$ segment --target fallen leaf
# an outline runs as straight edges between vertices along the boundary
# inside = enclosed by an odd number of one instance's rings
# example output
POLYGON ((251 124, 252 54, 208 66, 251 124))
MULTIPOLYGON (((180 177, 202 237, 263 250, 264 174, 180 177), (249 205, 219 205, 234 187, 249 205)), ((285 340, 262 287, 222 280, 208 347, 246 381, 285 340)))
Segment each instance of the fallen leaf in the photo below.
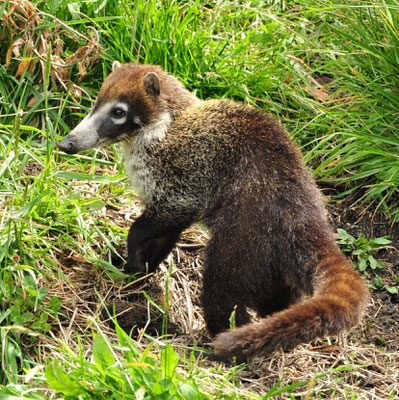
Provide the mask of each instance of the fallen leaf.
POLYGON ((11 55, 13 51, 18 58, 20 55, 19 48, 25 44, 25 43, 24 39, 20 38, 16 40, 12 43, 6 54, 6 67, 8 68, 10 64, 11 60, 11 55))
POLYGON ((304 87, 304 89, 307 93, 308 93, 319 99, 324 101, 328 99, 329 97, 328 93, 322 89, 317 88, 308 86, 304 87))
POLYGON ((16 78, 20 76, 27 68, 29 66, 30 60, 24 60, 22 61, 21 61, 15 74, 15 76, 16 78))

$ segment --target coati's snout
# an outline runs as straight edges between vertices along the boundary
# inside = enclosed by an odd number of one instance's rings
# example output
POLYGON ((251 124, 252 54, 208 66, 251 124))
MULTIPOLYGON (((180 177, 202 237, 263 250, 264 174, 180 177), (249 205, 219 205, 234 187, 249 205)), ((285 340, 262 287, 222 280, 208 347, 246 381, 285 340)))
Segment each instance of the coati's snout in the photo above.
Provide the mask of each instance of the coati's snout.
POLYGON ((96 121, 97 117, 93 116, 91 111, 62 141, 57 143, 57 146, 62 150, 69 154, 72 154, 95 147, 101 143, 101 139, 98 133, 98 121, 96 121))
POLYGON ((132 129, 140 127, 136 123, 134 128, 131 123, 128 123, 128 116, 129 106, 126 102, 113 101, 104 103, 97 102, 94 108, 61 142, 57 143, 58 147, 67 153, 72 154, 99 146, 104 143, 113 143, 126 138, 126 133, 131 132, 132 129))
POLYGON ((78 152, 76 144, 76 140, 74 136, 70 135, 67 135, 64 139, 56 144, 58 148, 68 154, 74 154, 78 152))
POLYGON ((128 114, 129 106, 126 102, 113 101, 103 104, 98 102, 90 113, 57 145, 60 149, 70 154, 93 148, 105 143, 113 143, 124 139, 132 130, 136 130, 140 127, 137 123, 129 121, 128 114))

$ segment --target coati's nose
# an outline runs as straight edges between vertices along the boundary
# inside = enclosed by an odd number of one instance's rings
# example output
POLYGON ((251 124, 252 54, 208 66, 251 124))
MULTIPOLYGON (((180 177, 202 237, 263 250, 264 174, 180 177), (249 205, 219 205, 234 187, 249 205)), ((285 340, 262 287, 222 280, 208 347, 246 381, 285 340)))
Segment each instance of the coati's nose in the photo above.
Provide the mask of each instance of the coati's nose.
POLYGON ((74 154, 78 152, 77 147, 74 141, 74 140, 67 136, 63 141, 57 142, 57 147, 63 151, 69 154, 74 154))

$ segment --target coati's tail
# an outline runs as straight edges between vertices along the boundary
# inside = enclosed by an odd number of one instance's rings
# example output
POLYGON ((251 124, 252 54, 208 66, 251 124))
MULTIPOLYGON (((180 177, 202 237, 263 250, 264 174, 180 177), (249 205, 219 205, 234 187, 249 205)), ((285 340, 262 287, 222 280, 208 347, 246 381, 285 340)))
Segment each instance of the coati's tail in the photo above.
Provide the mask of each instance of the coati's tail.
POLYGON ((362 317, 368 301, 368 289, 358 274, 348 263, 343 255, 338 254, 327 257, 320 262, 315 273, 314 285, 315 289, 313 297, 291 306, 285 310, 276 313, 262 320, 258 323, 248 324, 232 330, 218 334, 213 343, 215 353, 222 358, 230 358, 235 357, 240 361, 261 355, 269 355, 276 349, 290 350, 300 343, 307 342, 319 337, 334 335, 357 324, 362 317))

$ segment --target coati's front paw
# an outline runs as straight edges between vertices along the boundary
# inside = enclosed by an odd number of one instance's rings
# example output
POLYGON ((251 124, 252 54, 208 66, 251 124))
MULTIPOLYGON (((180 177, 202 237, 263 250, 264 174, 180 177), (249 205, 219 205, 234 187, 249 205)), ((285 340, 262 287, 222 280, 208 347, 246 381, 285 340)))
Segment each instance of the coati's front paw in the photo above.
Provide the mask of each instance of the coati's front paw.
POLYGON ((128 247, 128 260, 125 269, 126 272, 131 274, 138 273, 147 274, 155 271, 156 268, 166 255, 162 251, 160 252, 159 242, 163 240, 163 238, 152 238, 140 241, 129 242, 128 247))
POLYGON ((126 273, 131 274, 141 273, 143 274, 148 273, 148 262, 145 261, 144 254, 142 250, 143 249, 135 249, 133 250, 129 250, 128 255, 128 259, 124 269, 126 273))

